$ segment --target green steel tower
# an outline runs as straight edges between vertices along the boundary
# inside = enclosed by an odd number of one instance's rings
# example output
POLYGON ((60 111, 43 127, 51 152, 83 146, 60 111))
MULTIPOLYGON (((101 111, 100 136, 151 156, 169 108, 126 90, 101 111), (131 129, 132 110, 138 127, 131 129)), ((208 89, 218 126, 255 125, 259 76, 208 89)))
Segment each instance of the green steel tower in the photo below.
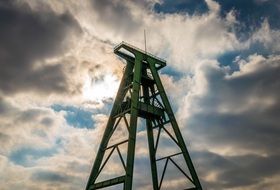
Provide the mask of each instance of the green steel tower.
POLYGON ((148 143, 150 164, 153 190, 158 190, 162 189, 162 185, 166 171, 167 165, 172 164, 177 169, 191 186, 184 189, 195 190, 201 190, 202 188, 189 154, 168 99, 159 76, 158 70, 166 66, 166 61, 124 42, 115 47, 113 52, 125 60, 127 64, 124 70, 124 73, 109 117, 93 167, 87 183, 86 190, 100 189, 121 184, 123 184, 123 190, 132 190, 135 152, 137 129, 137 123, 138 117, 143 118, 146 126, 148 143), (98 176, 101 174, 108 161, 114 152, 119 156, 124 174, 113 178, 97 181, 98 176), (162 132, 165 132, 166 136, 175 143, 179 151, 163 157, 158 158, 157 152, 159 140, 162 132), (125 125, 128 136, 125 140, 109 144, 110 139, 120 124, 121 120, 125 125), (188 173, 177 163, 175 157, 181 156, 183 162, 188 170, 188 173), (126 146, 125 156, 123 156, 120 146, 126 146), (160 161, 163 167, 162 171, 159 172, 158 165, 160 161))

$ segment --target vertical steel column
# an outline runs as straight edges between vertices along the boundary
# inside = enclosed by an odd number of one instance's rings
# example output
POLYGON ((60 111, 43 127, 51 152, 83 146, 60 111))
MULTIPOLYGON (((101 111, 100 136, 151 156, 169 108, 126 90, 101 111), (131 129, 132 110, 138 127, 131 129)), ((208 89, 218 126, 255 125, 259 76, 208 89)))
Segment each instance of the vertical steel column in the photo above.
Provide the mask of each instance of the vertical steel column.
POLYGON ((122 78, 103 136, 96 157, 87 185, 85 190, 90 190, 99 189, 119 184, 123 184, 123 190, 132 190, 136 139, 138 116, 146 119, 147 134, 153 186, 153 190, 159 190, 163 180, 168 161, 172 162, 192 183, 194 187, 188 189, 202 190, 202 188, 197 175, 178 125, 157 71, 166 65, 165 61, 139 49, 125 43, 121 43, 113 51, 128 62, 122 78), (170 123, 175 134, 176 139, 166 131, 169 135, 176 143, 182 151, 179 153, 156 159, 156 152, 160 131, 157 136, 157 142, 154 142, 154 129, 161 126, 166 130, 163 125, 170 123), (114 150, 117 150, 123 165, 126 174, 120 176, 96 183, 96 180, 109 159, 114 150), (128 139, 117 143, 108 147, 108 144, 111 137, 122 118, 124 118, 128 132, 128 139), (191 178, 177 165, 171 157, 175 156, 183 153, 184 160, 190 172, 191 178), (159 184, 157 166, 157 161, 166 159, 164 170, 159 184), (127 142, 127 156, 125 164, 118 146, 127 142), (111 149, 111 151, 103 163, 105 151, 111 149), (132 56, 119 50, 123 48, 135 56, 132 56), (130 92, 130 98, 124 100, 125 96, 128 91, 130 92), (125 114, 130 114, 130 121, 128 122, 125 117, 125 114), (152 77, 146 72, 151 69, 152 77), (143 96, 140 97, 141 85, 142 87, 143 96), (160 96, 162 103, 156 97, 160 96), (165 118, 167 113, 169 120, 165 118), (155 87, 157 88, 158 92, 155 92, 155 87))
POLYGON ((171 122, 171 124, 181 149, 183 154, 183 156, 186 162, 193 180, 197 190, 201 190, 202 188, 198 177, 192 162, 188 151, 181 133, 176 120, 170 104, 167 96, 165 92, 159 76, 157 71, 155 67, 156 63, 156 61, 152 59, 148 58, 147 60, 150 67, 151 73, 152 71, 152 76, 153 76, 161 98, 165 107, 167 113, 171 122))
MULTIPOLYGON (((146 124, 148 141, 149 153, 151 170, 152 176, 153 190, 158 190, 158 177, 156 159, 156 155, 154 142, 154 138, 152 124, 151 119, 153 118, 147 118, 146 120, 146 124)), ((145 85, 142 85, 143 89, 144 101, 146 104, 150 104, 149 91, 149 87, 145 85)), ((146 73, 145 74, 148 72, 145 70, 146 73)))
POLYGON ((141 82, 142 68, 142 61, 143 57, 142 54, 136 53, 135 54, 135 61, 134 72, 132 88, 131 105, 130 125, 129 136, 127 154, 127 162, 126 167, 127 165, 126 177, 124 186, 124 190, 131 190, 132 188, 133 174, 134 165, 135 149, 136 138, 137 126, 138 110, 139 94, 141 82))
POLYGON ((121 81, 112 109, 102 138, 101 143, 98 150, 89 178, 86 188, 86 190, 90 190, 90 185, 94 184, 98 176, 99 171, 105 152, 105 150, 108 144, 112 130, 116 120, 114 117, 117 112, 117 110, 121 103, 124 98, 125 94, 124 88, 125 88, 126 81, 130 73, 132 73, 134 65, 132 62, 127 61, 127 65, 125 69, 124 74, 121 81))

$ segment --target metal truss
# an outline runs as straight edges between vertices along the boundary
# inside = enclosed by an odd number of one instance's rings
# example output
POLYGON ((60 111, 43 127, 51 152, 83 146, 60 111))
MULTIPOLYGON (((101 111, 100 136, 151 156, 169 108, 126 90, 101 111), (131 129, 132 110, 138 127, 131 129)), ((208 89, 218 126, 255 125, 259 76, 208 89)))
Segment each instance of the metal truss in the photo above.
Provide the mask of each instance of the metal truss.
POLYGON ((165 61, 128 44, 123 42, 114 49, 114 53, 125 59, 127 64, 124 70, 124 72, 115 101, 113 105, 97 155, 90 175, 87 183, 86 190, 100 189, 119 184, 123 184, 123 190, 132 190, 136 138, 137 128, 137 121, 138 117, 144 118, 146 122, 147 135, 148 139, 149 155, 153 186, 153 190, 161 190, 168 164, 173 164, 185 177, 193 186, 187 189, 201 190, 202 188, 176 120, 167 96, 164 89, 159 76, 158 70, 167 65, 165 61), (98 182, 97 179, 112 156, 115 151, 120 159, 124 174, 113 178, 98 182), (159 158, 157 157, 157 153, 160 136, 163 131, 173 141, 180 151, 174 154, 159 158), (121 121, 124 121, 128 135, 127 139, 116 142, 111 145, 108 144, 112 136, 116 131, 121 121), (189 175, 181 168, 174 158, 181 155, 189 171, 189 175), (121 144, 127 146, 126 161, 122 154, 120 148, 121 144), (164 162, 163 170, 160 176, 158 169, 158 162, 164 162))

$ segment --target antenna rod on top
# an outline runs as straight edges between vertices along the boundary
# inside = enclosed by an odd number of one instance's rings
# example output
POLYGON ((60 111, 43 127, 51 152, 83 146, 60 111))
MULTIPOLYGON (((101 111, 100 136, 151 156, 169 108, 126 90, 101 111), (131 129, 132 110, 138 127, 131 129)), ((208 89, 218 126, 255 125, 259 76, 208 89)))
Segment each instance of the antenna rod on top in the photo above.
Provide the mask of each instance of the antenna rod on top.
POLYGON ((145 54, 147 54, 146 43, 146 32, 144 28, 144 37, 145 49, 145 54))

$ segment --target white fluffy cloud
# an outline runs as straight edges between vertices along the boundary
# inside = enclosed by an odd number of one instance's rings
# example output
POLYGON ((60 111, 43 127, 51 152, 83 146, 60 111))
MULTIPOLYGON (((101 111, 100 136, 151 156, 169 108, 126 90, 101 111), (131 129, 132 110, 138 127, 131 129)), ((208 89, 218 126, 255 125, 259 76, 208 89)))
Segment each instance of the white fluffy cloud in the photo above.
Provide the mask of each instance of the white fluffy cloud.
MULTIPOLYGON (((48 54, 49 49, 42 49, 43 53, 34 55, 37 59, 28 59, 28 72, 32 73, 33 69, 56 65, 62 75, 42 78, 35 83, 36 75, 33 82, 27 83, 32 87, 15 89, 7 94, 0 86, 0 140, 1 144, 0 157, 0 171, 7 171, 1 174, 0 185, 6 189, 21 187, 23 189, 38 189, 38 183, 41 189, 79 189, 84 188, 107 120, 116 88, 107 96, 97 100, 90 100, 85 97, 84 90, 86 82, 90 82, 89 86, 102 85, 108 76, 113 77, 116 84, 121 77, 124 64, 113 53, 113 46, 124 40, 141 48, 144 48, 143 29, 147 32, 147 50, 166 59, 168 63, 166 73, 162 75, 162 79, 175 111, 203 185, 209 189, 260 189, 278 187, 279 167, 267 166, 261 163, 269 163, 277 164, 280 152, 272 147, 279 144, 279 120, 277 116, 279 112, 279 54, 279 31, 270 27, 266 19, 260 28, 251 34, 247 40, 240 41, 235 32, 241 25, 235 16, 235 10, 230 11, 224 18, 220 16, 221 7, 213 0, 206 0, 209 11, 203 15, 173 14, 157 14, 152 11, 154 1, 81 1, 20 1, 14 2, 15 10, 24 5, 29 16, 42 15, 38 21, 40 27, 49 22, 44 22, 44 16, 49 16, 54 23, 68 23, 78 31, 63 37, 59 35, 61 31, 51 30, 50 34, 57 32, 54 39, 60 41, 57 53, 48 54), (83 110, 89 111, 93 114, 94 128, 76 128, 70 125, 66 118, 69 110, 55 111, 51 106, 56 104, 67 106, 73 106, 83 110), (248 55, 235 57, 234 63, 237 67, 225 66, 218 62, 218 57, 227 53, 247 51, 248 55), (63 80, 63 90, 45 90, 42 81, 50 79, 59 86, 63 80), (259 43, 265 51, 266 55, 256 54, 250 50, 259 43), (170 67, 180 74, 168 74, 170 67)), ((150 189, 149 175, 144 172, 149 171, 148 162, 143 155, 147 155, 147 149, 145 133, 140 131, 138 135, 137 164, 136 168, 137 186, 150 189)), ((43 42, 54 41, 47 31, 43 42)), ((183 182, 178 179, 169 184, 173 188, 183 182)), ((120 170, 119 165, 111 164, 114 171, 120 170)), ((11 87, 17 87, 8 81, 4 81, 11 87)), ((93 93, 93 97, 97 97, 97 92, 88 90, 93 93)), ((0 59, 4 55, 0 47, 0 59)), ((71 27, 64 31, 72 31, 71 27)), ((52 48, 54 44, 46 44, 52 48)))

